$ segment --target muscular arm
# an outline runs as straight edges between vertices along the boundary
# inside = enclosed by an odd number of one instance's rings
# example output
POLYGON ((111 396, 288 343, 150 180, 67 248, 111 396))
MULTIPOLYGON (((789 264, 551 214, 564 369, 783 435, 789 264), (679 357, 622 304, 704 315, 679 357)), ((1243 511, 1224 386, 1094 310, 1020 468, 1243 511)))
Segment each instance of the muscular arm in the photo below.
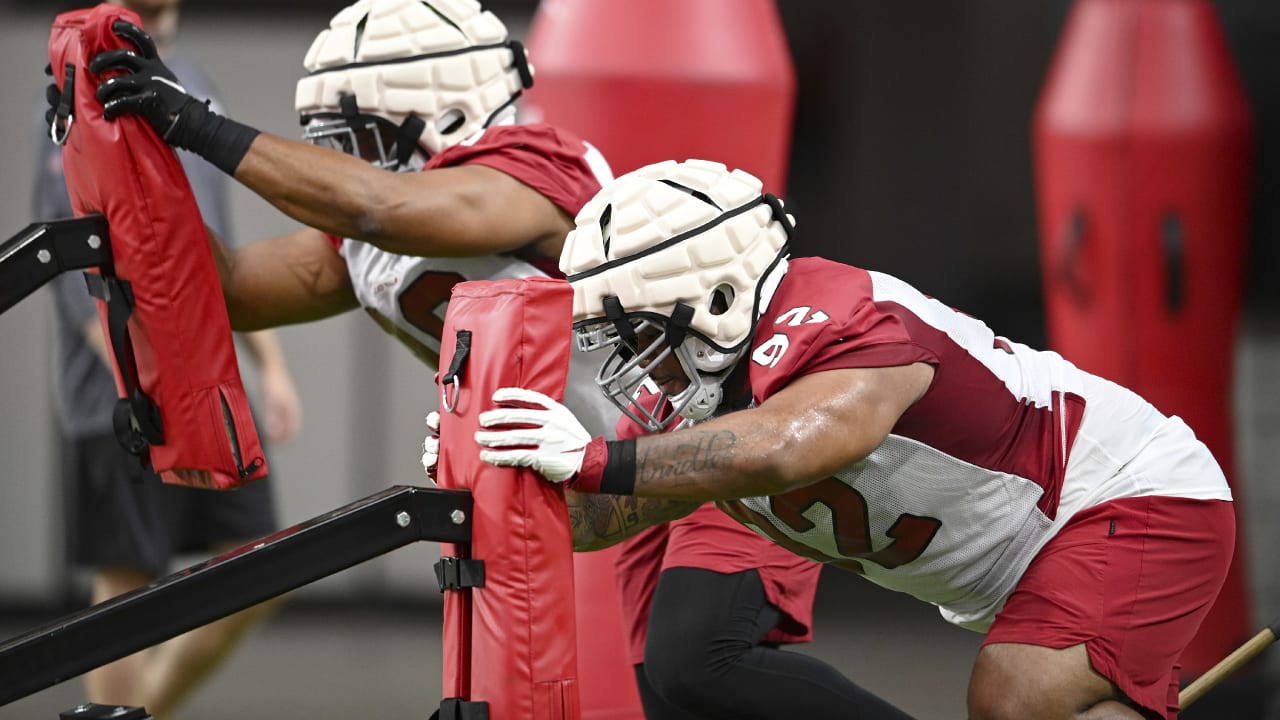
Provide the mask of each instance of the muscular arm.
POLYGON ((635 496, 670 500, 697 501, 773 495, 817 482, 866 457, 886 438, 901 415, 926 392, 934 374, 931 365, 919 363, 901 367, 831 370, 801 377, 756 408, 731 413, 688 429, 637 438, 635 496))
POLYGON ((396 254, 439 257, 495 254, 533 245, 544 247, 550 257, 558 256, 560 241, 574 226, 571 218, 540 192, 499 171, 479 164, 396 174, 340 152, 260 133, 236 171, 235 178, 282 211, 306 225, 338 236, 362 240, 396 254))
POLYGON ((606 548, 630 537, 651 526, 688 515, 702 503, 609 495, 579 493, 566 489, 566 498, 575 551, 591 551, 606 548))
POLYGON ((207 229, 233 329, 240 331, 250 331, 325 318, 358 307, 345 263, 322 233, 308 228, 291 234, 261 241, 235 249, 229 249, 212 230, 207 229))

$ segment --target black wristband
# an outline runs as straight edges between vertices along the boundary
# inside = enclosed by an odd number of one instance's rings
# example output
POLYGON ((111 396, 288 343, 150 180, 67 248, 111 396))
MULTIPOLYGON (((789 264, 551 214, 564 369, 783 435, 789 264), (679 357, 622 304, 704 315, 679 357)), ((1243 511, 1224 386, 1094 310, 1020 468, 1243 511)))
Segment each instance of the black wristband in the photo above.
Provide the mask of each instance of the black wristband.
POLYGON ((636 478, 636 439, 619 440, 606 442, 607 454, 607 459, 601 480, 600 492, 605 494, 622 495, 633 495, 636 478))
POLYGON ((165 139, 169 144, 186 149, 202 157, 229 175, 233 175, 260 131, 213 112, 205 103, 193 100, 183 107, 165 139))

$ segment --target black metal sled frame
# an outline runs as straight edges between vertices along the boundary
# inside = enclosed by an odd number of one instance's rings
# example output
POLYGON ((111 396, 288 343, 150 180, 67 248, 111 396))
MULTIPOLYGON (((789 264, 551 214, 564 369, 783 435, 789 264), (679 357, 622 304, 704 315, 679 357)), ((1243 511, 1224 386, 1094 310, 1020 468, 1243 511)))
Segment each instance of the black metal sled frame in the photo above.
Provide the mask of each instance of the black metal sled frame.
POLYGON ((124 594, 47 624, 0 644, 0 706, 17 700, 95 668, 416 541, 446 542, 469 546, 471 538, 472 497, 469 492, 396 486, 248 544, 124 594))
POLYGON ((33 223, 0 245, 0 313, 4 312, 64 271, 79 269, 112 267, 107 221, 102 215, 94 214, 81 217, 33 223))

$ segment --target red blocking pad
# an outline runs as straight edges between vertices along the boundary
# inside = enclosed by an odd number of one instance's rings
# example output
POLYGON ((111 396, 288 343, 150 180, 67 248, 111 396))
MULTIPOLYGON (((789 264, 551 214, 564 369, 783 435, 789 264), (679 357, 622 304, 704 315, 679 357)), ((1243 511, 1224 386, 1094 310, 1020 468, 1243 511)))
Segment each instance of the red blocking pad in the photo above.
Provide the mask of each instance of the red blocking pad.
POLYGON ((63 150, 63 163, 70 200, 77 216, 100 211, 108 220, 115 276, 127 284, 127 291, 113 293, 114 297, 133 295, 127 338, 110 333, 107 304, 99 301, 99 314, 116 358, 114 372, 122 398, 136 385, 158 411, 157 431, 140 452, 165 482, 227 490, 267 475, 267 467, 239 373, 230 326, 203 221, 178 158, 143 119, 130 116, 107 122, 94 93, 100 80, 86 68, 90 59, 103 50, 132 46, 110 30, 115 19, 141 24, 136 13, 104 3, 90 9, 67 12, 56 16, 49 41, 49 57, 55 81, 64 95, 71 77, 73 118, 63 150))
MULTIPOLYGON (((1043 280, 1050 346, 1078 366, 1136 390, 1165 414, 1182 416, 1214 454, 1232 486, 1237 511, 1244 505, 1235 471, 1231 406, 1235 345, 1243 299, 1253 136, 1252 112, 1212 4, 1206 0, 1184 2, 1084 0, 1073 5, 1035 113, 1034 134, 1043 280)), ((1217 601, 1182 660, 1184 678, 1202 674, 1252 633, 1247 588, 1247 553, 1238 538, 1235 556, 1217 601)))
MULTIPOLYGON (((492 407, 491 396, 497 388, 512 386, 530 388, 562 401, 567 380, 571 341, 571 289, 566 281, 547 278, 466 282, 455 285, 446 315, 438 385, 441 401, 439 484, 442 488, 471 490, 474 500, 471 557, 484 561, 484 586, 445 593, 443 696, 488 704, 490 717, 577 720, 581 715, 579 700, 572 541, 562 489, 527 469, 493 467, 479 459, 479 446, 474 439, 479 413, 492 407)), ((457 555, 459 548, 445 544, 444 555, 457 555)))

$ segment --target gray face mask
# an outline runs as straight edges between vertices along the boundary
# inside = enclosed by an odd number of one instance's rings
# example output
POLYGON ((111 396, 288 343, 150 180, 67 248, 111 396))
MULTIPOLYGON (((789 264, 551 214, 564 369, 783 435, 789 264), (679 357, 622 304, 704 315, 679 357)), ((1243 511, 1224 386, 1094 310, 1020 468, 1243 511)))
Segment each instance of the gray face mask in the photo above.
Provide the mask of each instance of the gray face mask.
POLYGON ((669 343, 661 322, 649 319, 638 319, 633 322, 634 334, 640 337, 650 337, 657 331, 657 338, 640 346, 622 339, 612 323, 599 323, 576 329, 575 336, 579 349, 588 352, 607 348, 611 351, 602 363, 596 377, 598 387, 626 416, 651 432, 661 432, 683 419, 698 421, 710 417, 721 403, 723 396, 721 385, 736 365, 742 353, 717 353, 717 371, 708 373, 706 352, 716 352, 697 337, 687 336, 674 348, 669 343), (687 382, 680 390, 669 392, 652 379, 652 370, 674 358, 687 382))
POLYGON ((408 162, 399 161, 398 128, 384 119, 368 115, 345 116, 338 114, 327 114, 308 117, 302 136, 304 140, 320 147, 324 147, 348 154, 371 163, 378 167, 394 171, 404 171, 420 169, 425 162, 425 152, 415 147, 408 162))

